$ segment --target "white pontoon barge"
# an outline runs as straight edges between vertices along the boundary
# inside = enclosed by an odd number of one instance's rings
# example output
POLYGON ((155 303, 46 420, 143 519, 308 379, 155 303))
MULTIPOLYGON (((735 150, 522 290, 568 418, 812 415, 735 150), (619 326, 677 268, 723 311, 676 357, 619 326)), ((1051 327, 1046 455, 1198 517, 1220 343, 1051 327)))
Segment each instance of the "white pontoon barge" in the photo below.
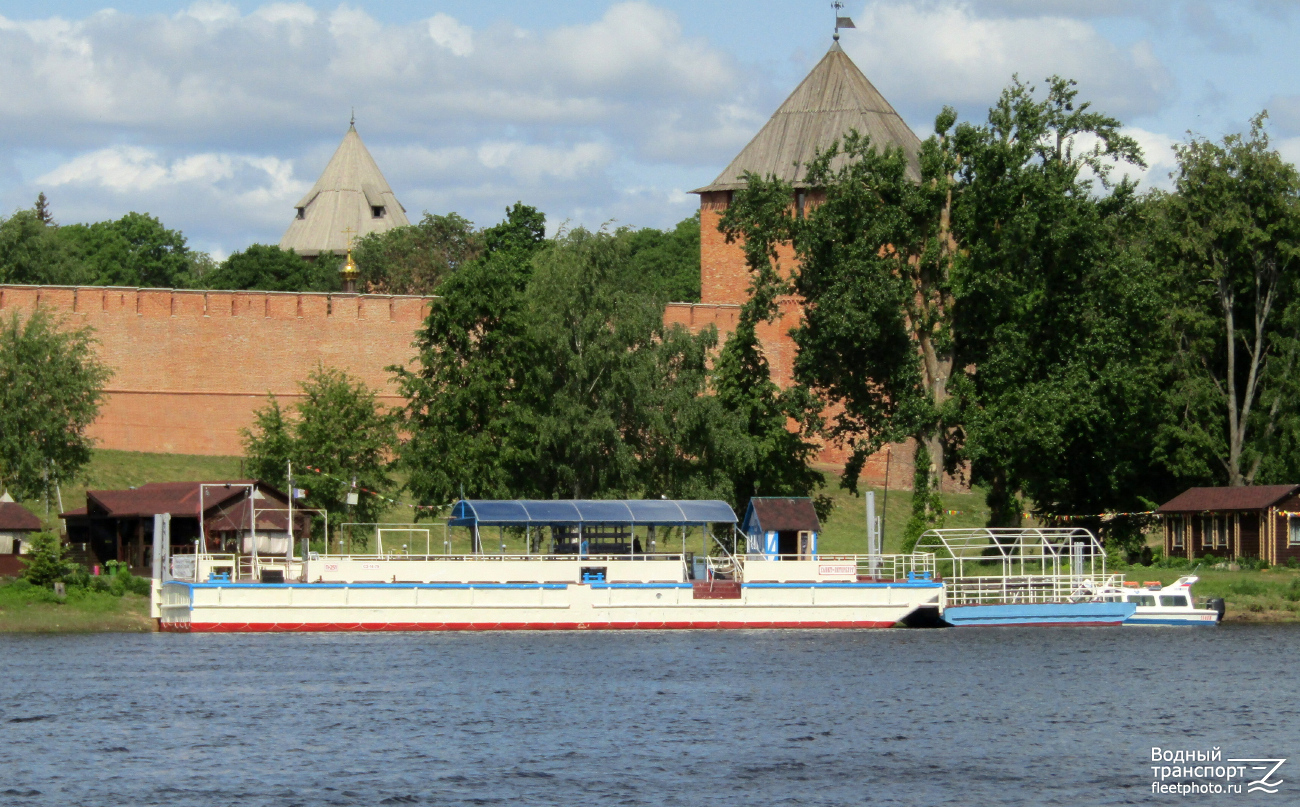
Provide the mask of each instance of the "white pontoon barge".
POLYGON ((197 544, 195 554, 167 556, 166 517, 155 526, 155 614, 162 630, 205 632, 794 628, 880 628, 893 626, 922 606, 942 605, 943 585, 934 580, 934 554, 820 556, 815 550, 794 556, 732 550, 715 536, 718 529, 735 545, 746 546, 730 506, 721 501, 615 500, 459 501, 446 525, 469 531, 469 554, 432 553, 432 541, 426 536, 423 556, 410 554, 422 541, 413 541, 401 551, 294 555, 293 540, 283 557, 208 554, 197 544), (507 532, 526 551, 507 555, 507 532), (687 552, 688 535, 693 544, 698 537, 701 553, 687 552))

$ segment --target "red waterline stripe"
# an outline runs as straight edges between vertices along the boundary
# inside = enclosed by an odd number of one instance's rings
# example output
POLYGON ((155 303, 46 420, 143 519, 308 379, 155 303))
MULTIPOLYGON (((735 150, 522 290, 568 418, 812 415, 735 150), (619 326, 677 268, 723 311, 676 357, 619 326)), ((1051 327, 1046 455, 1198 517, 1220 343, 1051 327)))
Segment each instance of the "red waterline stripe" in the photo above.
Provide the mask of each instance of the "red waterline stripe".
POLYGON ((282 632, 359 632, 436 631, 613 630, 645 630, 656 629, 679 630, 754 629, 876 629, 892 627, 895 623, 884 621, 807 621, 773 622, 712 621, 708 622, 655 622, 525 623, 199 623, 163 622, 159 628, 166 632, 224 632, 247 633, 282 632))

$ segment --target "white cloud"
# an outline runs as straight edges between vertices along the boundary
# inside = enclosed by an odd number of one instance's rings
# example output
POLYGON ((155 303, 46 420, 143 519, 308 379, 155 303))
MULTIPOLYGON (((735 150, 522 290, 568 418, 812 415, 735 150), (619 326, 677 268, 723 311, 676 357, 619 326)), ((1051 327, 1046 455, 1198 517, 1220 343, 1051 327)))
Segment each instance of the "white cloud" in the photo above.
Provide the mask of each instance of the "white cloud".
POLYGON ((481 145, 477 151, 477 158, 480 164, 489 169, 505 169, 517 177, 531 181, 536 181, 544 177, 571 179, 608 163, 612 156, 609 148, 599 143, 579 143, 570 148, 557 148, 513 142, 489 142, 481 145))
POLYGON ((1300 166, 1300 137, 1291 137, 1279 141, 1275 141, 1274 145, 1283 158, 1299 168, 1300 166))
POLYGON ((357 5, 315 6, 278 0, 244 12, 232 1, 200 0, 174 14, 142 15, 103 10, 77 19, 0 20, 0 86, 6 87, 6 114, 0 117, 0 177, 1 204, 26 204, 42 189, 51 194, 61 221, 116 217, 130 209, 150 211, 172 226, 230 250, 244 247, 238 238, 276 241, 292 214, 292 204, 325 166, 355 106, 358 128, 407 209, 456 210, 486 225, 517 199, 540 207, 557 220, 583 214, 635 224, 666 225, 689 213, 692 200, 668 199, 669 190, 629 194, 624 186, 693 187, 706 181, 740 149, 771 111, 755 107, 763 76, 743 72, 723 51, 685 33, 674 14, 644 1, 615 3, 587 23, 530 30, 506 24, 475 28, 446 12, 399 24, 384 22, 357 5), (637 179, 616 179, 613 166, 637 179))
POLYGON ((906 116, 928 122, 943 104, 963 105, 981 113, 1017 73, 1025 82, 1038 83, 1051 74, 1079 80, 1082 100, 1094 101, 1094 108, 1123 117, 1155 109, 1171 89, 1171 77, 1145 40, 1126 47, 1115 45, 1087 21, 1064 16, 980 16, 971 5, 960 2, 908 4, 892 1, 869 4, 857 26, 872 35, 845 37, 845 46, 858 64, 906 116))
POLYGON ((438 13, 428 20, 428 30, 430 38, 437 44, 457 56, 469 56, 473 51, 472 30, 446 13, 438 13))

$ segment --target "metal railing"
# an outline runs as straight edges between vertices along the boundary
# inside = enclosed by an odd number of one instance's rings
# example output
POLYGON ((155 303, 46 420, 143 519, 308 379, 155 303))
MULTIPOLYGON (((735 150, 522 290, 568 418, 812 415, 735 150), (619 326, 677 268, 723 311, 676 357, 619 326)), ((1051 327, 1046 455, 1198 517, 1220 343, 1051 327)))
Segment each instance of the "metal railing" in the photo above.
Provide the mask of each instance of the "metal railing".
POLYGON ((1096 582, 1076 575, 1030 575, 1016 576, 991 575, 985 576, 946 578, 946 600, 948 605, 995 604, 1015 604, 1061 602, 1084 602, 1095 598, 1096 582))
POLYGON ((551 562, 560 561, 604 562, 621 561, 676 561, 684 557, 681 553, 589 554, 527 554, 523 555, 491 554, 430 555, 389 552, 382 554, 319 554, 313 557, 311 561, 428 561, 449 562, 486 561, 494 562, 517 561, 551 562))
POLYGON ((747 558, 752 561, 762 560, 791 562, 796 561, 815 562, 821 565, 835 565, 852 566, 858 579, 885 581, 907 580, 911 576, 936 576, 936 560, 933 552, 889 555, 843 554, 783 555, 752 554, 738 557, 742 562, 747 558))

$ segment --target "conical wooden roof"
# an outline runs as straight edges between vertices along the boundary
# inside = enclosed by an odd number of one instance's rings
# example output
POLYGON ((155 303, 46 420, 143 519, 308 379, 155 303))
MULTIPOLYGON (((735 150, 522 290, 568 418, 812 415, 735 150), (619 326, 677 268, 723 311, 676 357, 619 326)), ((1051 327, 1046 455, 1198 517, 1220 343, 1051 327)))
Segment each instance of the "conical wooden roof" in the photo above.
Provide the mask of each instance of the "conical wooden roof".
MULTIPOLYGON (((765 177, 773 175, 798 187, 806 187, 804 180, 806 167, 819 149, 824 150, 853 129, 869 136, 879 149, 887 144, 903 148, 909 156, 909 175, 919 182, 920 172, 917 156, 921 144, 919 139, 835 41, 825 56, 786 100, 754 138, 710 185, 697 189, 696 193, 744 188, 743 174, 748 171, 765 177)), ((835 169, 845 162, 842 154, 831 166, 835 169)))
POLYGON ((315 186, 295 205, 298 214, 280 241, 281 249, 293 249, 300 255, 313 256, 322 253, 343 254, 348 248, 350 228, 353 238, 410 224, 404 210, 352 124, 315 186))

